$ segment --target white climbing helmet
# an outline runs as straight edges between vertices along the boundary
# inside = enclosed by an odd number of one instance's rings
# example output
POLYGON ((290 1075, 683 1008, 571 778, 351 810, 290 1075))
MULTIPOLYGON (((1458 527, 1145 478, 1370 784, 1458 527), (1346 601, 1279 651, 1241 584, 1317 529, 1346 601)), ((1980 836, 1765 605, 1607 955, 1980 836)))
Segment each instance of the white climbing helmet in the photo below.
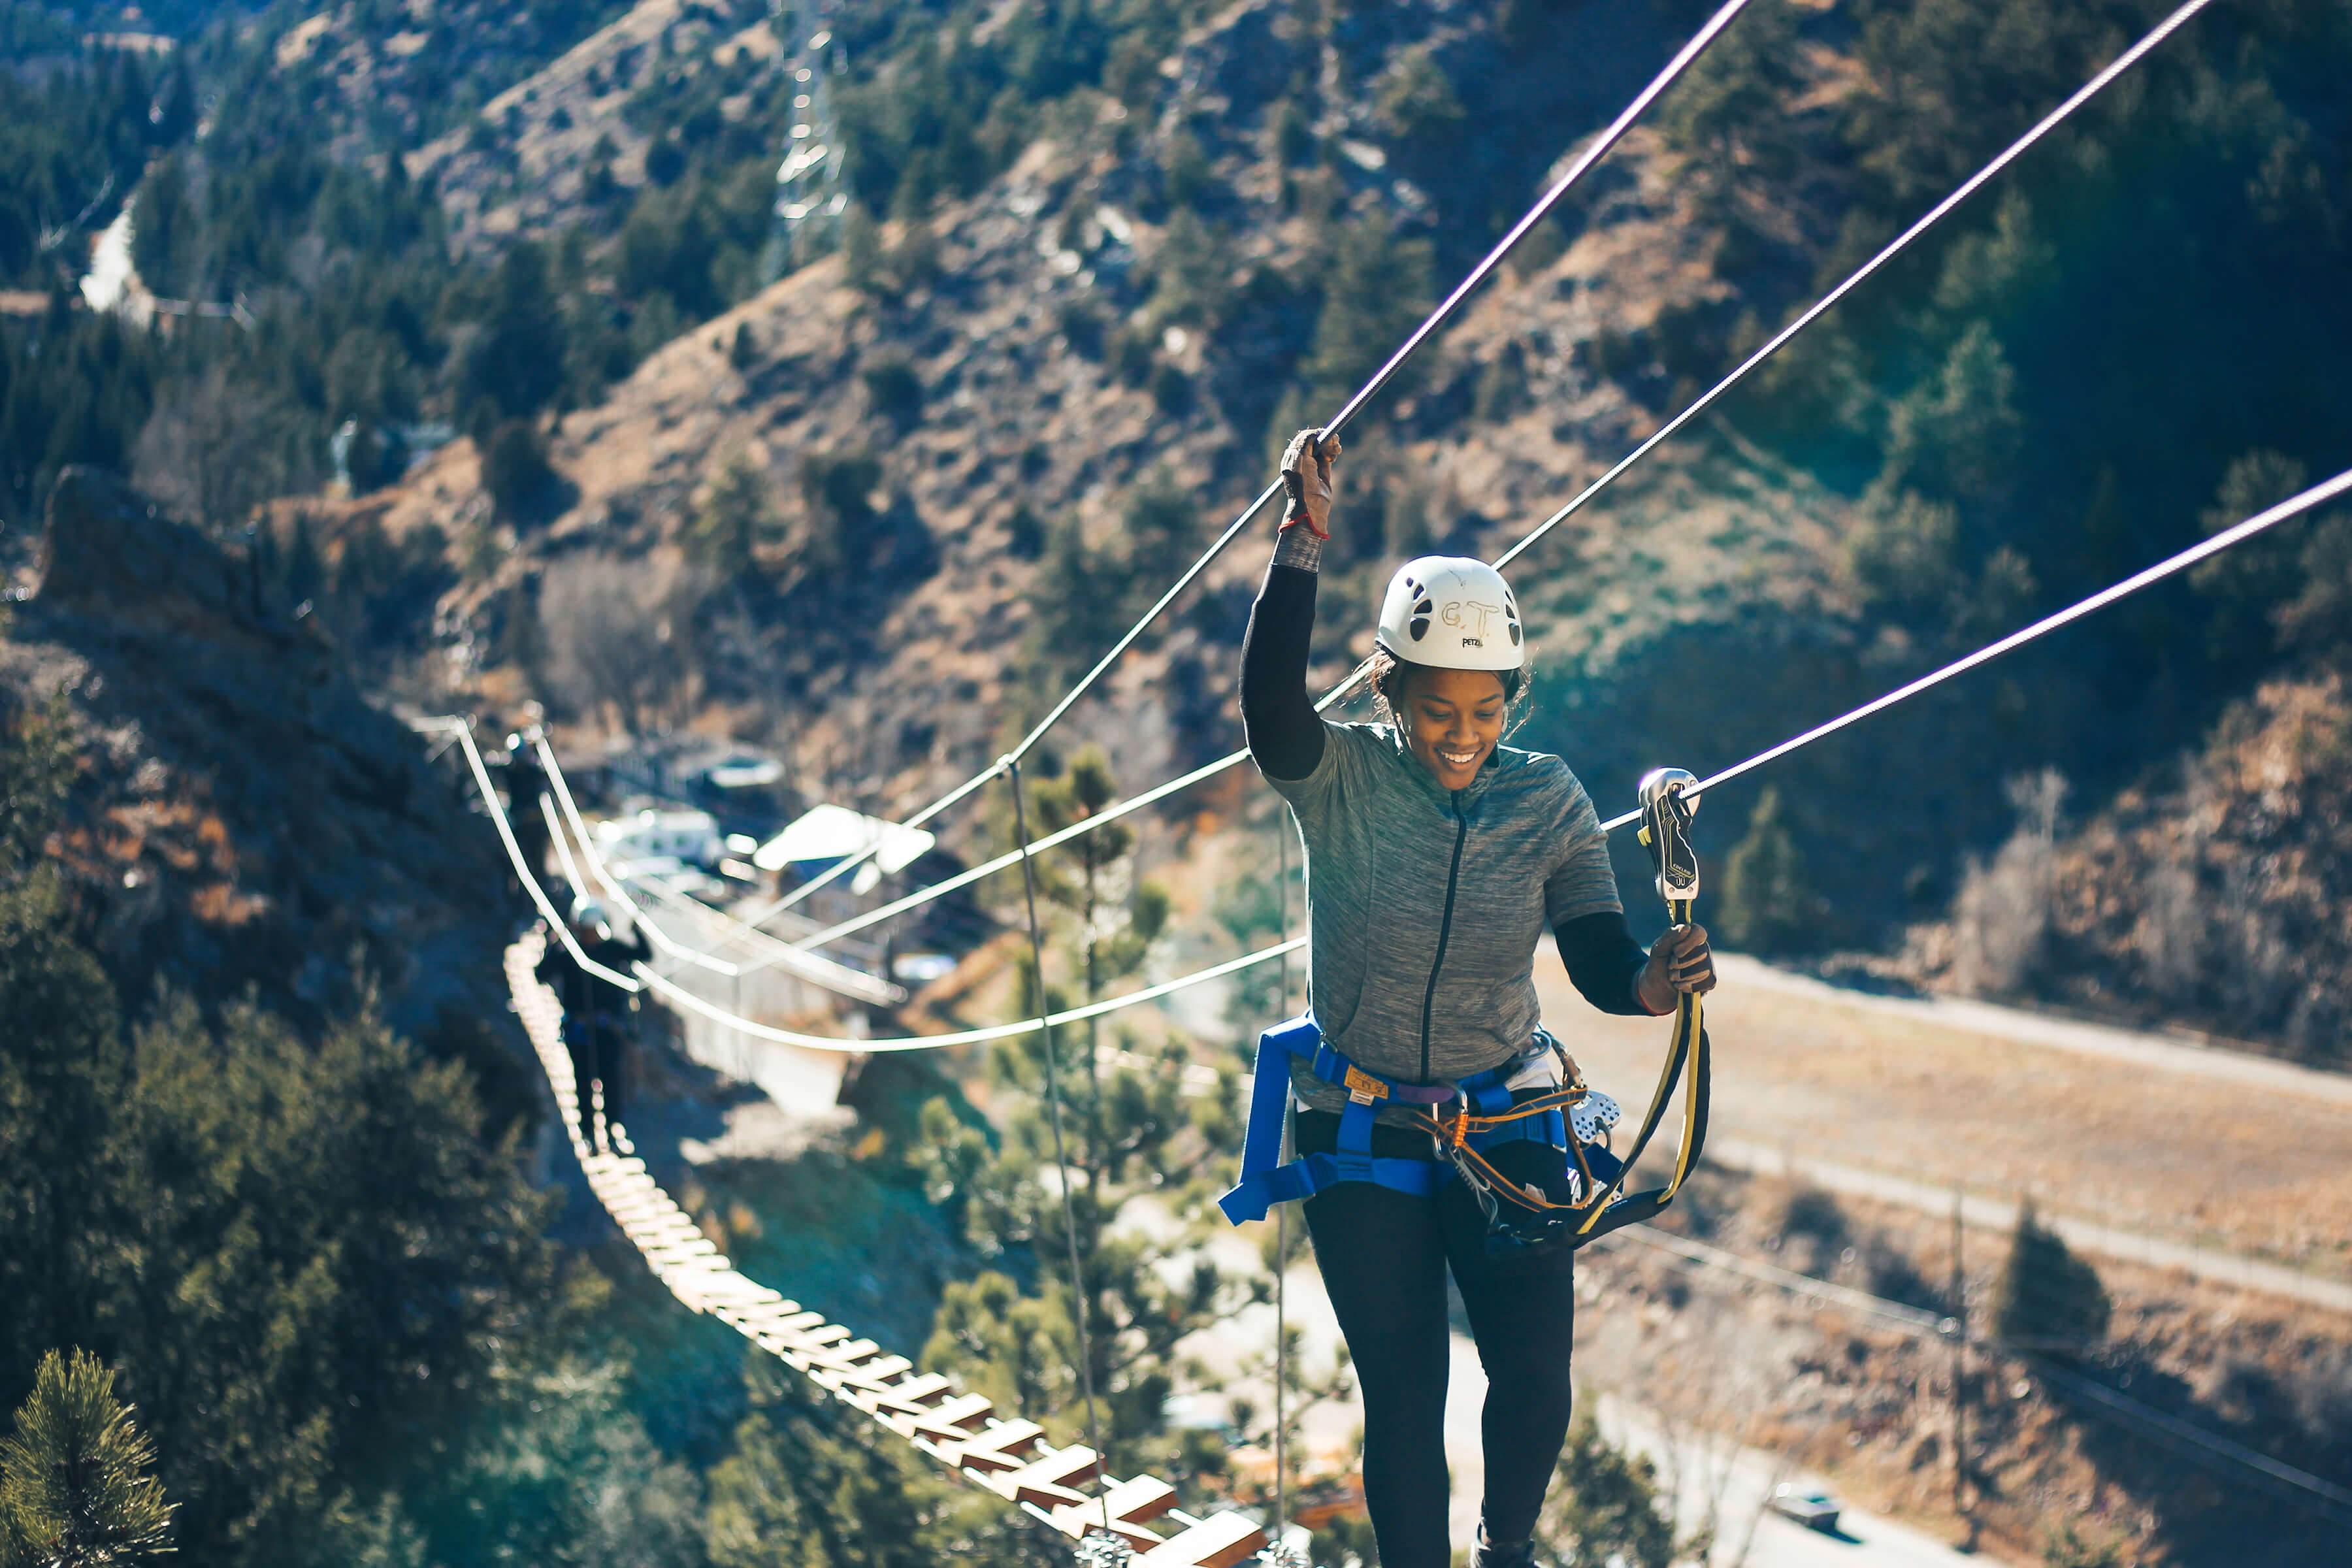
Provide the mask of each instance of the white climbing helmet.
POLYGON ((1516 599, 1501 574, 1493 566, 1470 558, 1427 556, 1408 562, 1391 577, 1379 615, 1378 644, 1400 660, 1434 668, 1496 671, 1519 669, 1524 664, 1523 630, 1516 599))

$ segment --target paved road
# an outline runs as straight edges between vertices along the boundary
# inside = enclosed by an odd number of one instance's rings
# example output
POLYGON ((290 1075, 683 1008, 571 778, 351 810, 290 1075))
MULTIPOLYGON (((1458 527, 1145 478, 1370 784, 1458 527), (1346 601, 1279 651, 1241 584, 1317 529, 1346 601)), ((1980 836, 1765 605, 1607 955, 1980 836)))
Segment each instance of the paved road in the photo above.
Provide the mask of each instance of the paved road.
MULTIPOLYGON (((2328 1278, 2217 1248, 2200 1247, 2051 1212, 2045 1207, 2037 1214, 2038 1222, 2057 1232, 2073 1248, 2184 1271, 2195 1277, 2297 1300, 2336 1310, 2352 1311, 2352 1281, 2328 1278)), ((1752 1173, 1797 1175, 1832 1193, 1886 1202, 1937 1215, 1950 1213, 1951 1189, 1839 1163, 1797 1156, 1735 1138, 1709 1138, 1706 1158, 1717 1165, 1752 1173)), ((1970 1193, 1962 1197, 1964 1222, 1984 1230, 2013 1231, 2019 1210, 2018 1203, 1970 1193)))
MULTIPOLYGON (((2352 1079, 2234 1052, 1971 1003, 1883 997, 1845 991, 1730 957, 1708 1011, 1717 1047, 1709 1163, 1805 1173, 1824 1186, 1946 1215, 1956 1182, 1971 1194, 1970 1223, 2007 1228, 2020 1195, 2032 1195, 2071 1242, 2094 1251, 2346 1310, 2352 1300, 2352 1079)), ((1549 1010, 1593 1083, 1638 1102, 1655 1073, 1664 1035, 1652 1021, 1596 1016, 1547 963, 1537 966, 1549 1010)), ((1675 1117, 1653 1151, 1671 1147, 1675 1117)))
MULTIPOLYGON (((1918 1529, 1847 1507, 1835 1535, 1809 1530, 1763 1509, 1774 1485, 1783 1481, 1819 1485, 1820 1480, 1766 1453, 1703 1437, 1684 1439, 1678 1451, 1657 1421, 1620 1397, 1605 1394, 1601 1403, 1601 1427, 1613 1440, 1651 1457, 1662 1478, 1682 1480, 1675 1504, 1679 1529, 1692 1531, 1713 1515, 1718 1540, 1716 1568, 1951 1568, 2001 1561, 1981 1552, 1971 1557, 1918 1529)), ((1474 1540, 1483 1471, 1477 1417, 1487 1386, 1474 1347, 1465 1335, 1454 1339, 1447 1415, 1447 1449, 1454 1479, 1452 1531, 1458 1541, 1474 1540)))
POLYGON ((1974 1034, 2352 1105, 2352 1075, 2318 1070, 2231 1048, 2056 1017, 1983 1002, 1944 996, 1908 998, 1858 992, 1774 968, 1753 958, 1726 953, 1717 956, 1724 983, 1805 997, 1850 1008, 1923 1020, 1974 1034))

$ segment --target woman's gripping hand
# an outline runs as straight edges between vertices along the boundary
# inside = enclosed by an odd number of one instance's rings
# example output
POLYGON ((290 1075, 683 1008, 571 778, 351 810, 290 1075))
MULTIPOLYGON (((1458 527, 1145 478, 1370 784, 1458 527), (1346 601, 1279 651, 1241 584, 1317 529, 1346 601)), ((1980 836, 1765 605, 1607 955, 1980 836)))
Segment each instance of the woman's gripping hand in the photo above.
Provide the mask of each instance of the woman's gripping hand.
POLYGON ((1318 538, 1327 538, 1334 493, 1332 468, 1342 449, 1337 436, 1325 438, 1318 428, 1299 431, 1289 442, 1282 458, 1281 472, 1287 498, 1284 528, 1301 519, 1318 538))
POLYGON ((1703 994, 1716 988, 1717 980, 1706 930, 1694 922, 1671 927, 1652 948, 1636 988, 1643 1005, 1655 1016, 1675 1010, 1679 994, 1703 994))

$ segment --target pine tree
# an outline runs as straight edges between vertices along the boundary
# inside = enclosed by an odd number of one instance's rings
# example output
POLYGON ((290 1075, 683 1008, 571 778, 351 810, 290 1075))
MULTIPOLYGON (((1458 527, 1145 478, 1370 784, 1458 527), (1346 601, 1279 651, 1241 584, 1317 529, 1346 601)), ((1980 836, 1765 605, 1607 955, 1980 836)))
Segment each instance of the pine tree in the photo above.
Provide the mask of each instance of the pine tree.
POLYGON ((1370 377, 1416 323, 1432 298, 1433 247, 1423 239, 1400 239, 1386 220, 1372 216, 1352 225, 1336 238, 1327 271, 1326 296, 1305 374, 1314 389, 1309 401, 1317 406, 1335 408, 1370 377))
POLYGON ((885 272, 880 233, 871 213, 862 202, 851 202, 843 218, 844 281, 853 289, 883 297, 896 291, 885 272))
POLYGON ((1627 1568, 1667 1568, 1675 1553, 1674 1528, 1651 1460, 1611 1443, 1601 1431, 1594 1408, 1588 1402, 1579 1413, 1557 1466, 1558 1485, 1539 1527, 1539 1537, 1561 1561, 1580 1564, 1622 1563, 1627 1568))
POLYGON ((1068 1543, 1040 1522, 967 1485, 941 1476, 911 1449, 800 1382, 754 1373, 751 1380, 752 1412, 737 1426, 732 1452, 710 1472, 706 1535, 709 1562, 718 1568, 772 1568, 783 1564, 849 1568, 930 1568, 948 1561, 981 1568, 1042 1568, 1068 1561, 1068 1543))
POLYGON ((1823 903, 1806 885, 1802 856, 1781 816, 1781 801, 1776 787, 1768 786, 1759 795, 1746 834, 1726 857, 1717 926, 1727 945, 1766 955, 1800 949, 1817 935, 1823 903))
POLYGON ((696 510, 682 542, 691 555, 711 566, 724 581, 749 574, 755 563, 757 548, 774 528, 771 487, 763 468, 747 452, 732 454, 696 510))
MULTIPOLYGON (((1120 1471, 1164 1467, 1192 1475, 1222 1468, 1222 1446, 1211 1433, 1168 1433, 1162 1406, 1174 1385, 1176 1346, 1233 1305, 1226 1280, 1204 1259, 1173 1278, 1165 1265, 1192 1252, 1179 1238, 1157 1239, 1118 1223, 1128 1203, 1149 1191, 1181 1215, 1205 1199, 1239 1142, 1225 1092, 1187 1096, 1190 1042, 1171 1033, 1154 1052, 1132 1027, 1107 1041, 1091 1026, 1055 1032, 1070 1221, 1075 1224, 1080 1274, 1073 1281, 1043 1038, 1034 1032, 999 1043, 989 1067, 992 1083, 1009 1110, 995 1140, 958 1121, 943 1100, 926 1107, 921 1162, 932 1194, 961 1211, 968 1236, 986 1255, 1024 1257, 1037 1283, 1028 1294, 1014 1288, 1012 1269, 949 1288, 923 1363, 979 1387, 1007 1392, 1066 1440, 1088 1436, 1081 1395, 1090 1377, 1103 1445, 1120 1471), (1080 1312, 1087 1354, 1079 1372, 1080 1312)), ((1049 920, 1048 964, 1067 982, 1044 984, 1024 958, 1016 1003, 1026 1015, 1062 1009, 1082 996, 1096 999, 1140 969, 1169 913, 1166 892, 1133 877, 1133 834, 1122 825, 1100 829, 1035 859, 1041 914, 1049 920)), ((1117 784, 1101 752, 1089 748, 1060 777, 1032 786, 1032 837, 1098 814, 1118 796, 1117 784)))
POLYGON ((115 1156, 113 1115, 129 1089, 130 1060, 119 1030, 113 988, 90 955, 72 940, 64 892, 54 868, 36 861, 59 816, 75 765, 62 703, 20 717, 0 735, 0 1295, 12 1332, 0 1338, 0 1391, 13 1395, 31 1385, 35 1352, 76 1338, 92 1321, 115 1251, 108 1246, 108 1179, 115 1156))
POLYGON ((2106 1332, 2112 1304, 2093 1266, 2074 1256, 2059 1235, 2041 1224, 2032 1201, 2021 1204, 2009 1257, 1996 1284, 1993 1309, 1994 1331, 1999 1337, 2030 1348, 2065 1349, 2103 1339, 2106 1332))
POLYGON ((147 1562, 167 1552, 173 1509, 152 1474, 155 1449, 113 1394, 114 1373, 98 1359, 76 1349, 68 1356, 51 1351, 40 1362, 31 1396, 16 1414, 14 1435, 0 1445, 0 1563, 7 1568, 113 1568, 147 1562))

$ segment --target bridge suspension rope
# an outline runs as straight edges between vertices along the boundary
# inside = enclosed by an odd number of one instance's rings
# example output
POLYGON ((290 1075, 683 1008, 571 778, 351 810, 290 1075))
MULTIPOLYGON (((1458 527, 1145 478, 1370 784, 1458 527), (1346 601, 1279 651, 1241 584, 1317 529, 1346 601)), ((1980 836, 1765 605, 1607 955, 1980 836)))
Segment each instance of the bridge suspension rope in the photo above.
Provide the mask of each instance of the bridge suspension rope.
MULTIPOLYGON (((1590 142, 1551 185, 1356 392, 1323 429, 1334 435, 1348 425, 1493 274, 1528 233, 1548 216, 1744 9, 1749 0, 1727 0, 1613 120, 1590 142)), ((1283 489, 1279 479, 1259 493, 1113 645, 1001 759, 906 819, 905 826, 921 826, 1026 756, 1283 489)), ((754 924, 794 904, 870 858, 876 849, 869 847, 853 854, 750 918, 754 924)))
MULTIPOLYGON (((929 1049, 1003 1038, 1079 1022, 1164 997, 1188 986, 1221 978, 1304 949, 1307 939, 1295 937, 1128 994, 1038 1017, 949 1034, 863 1040, 817 1037, 775 1027, 722 1010, 639 963, 630 977, 588 960, 527 868, 466 720, 440 720, 457 738, 502 842, 540 911, 576 959, 593 973, 631 991, 652 990, 665 1000, 760 1039, 821 1050, 858 1052, 929 1049)), ((1698 781, 1688 792, 1695 797, 1872 717, 2352 491, 2352 469, 2347 469, 2175 554, 1881 696, 1698 781)), ((1635 811, 1602 822, 1602 831, 1612 832, 1640 820, 1635 811)))
POLYGON ((590 1189, 664 1287, 688 1310, 718 1320, 804 1374, 814 1385, 919 1449, 956 1475, 1008 1500, 1074 1541, 1106 1531, 1135 1553, 1131 1568, 1234 1568, 1268 1544, 1265 1531, 1245 1515, 1228 1509, 1198 1518, 1177 1508, 1175 1488, 1150 1474, 1118 1480, 1108 1474, 1098 1442, 1056 1447, 1037 1422, 995 1410, 988 1396, 958 1391, 954 1384, 740 1274, 634 1155, 599 1152, 581 1135, 577 1086, 561 1033, 561 1005, 533 974, 544 941, 530 931, 506 951, 504 969, 517 1013, 548 1081, 590 1189))
MULTIPOLYGON (((1227 1511, 1199 1520, 1174 1509, 1174 1489, 1149 1475, 1114 1483, 1103 1471, 1099 1441, 1055 1449, 1032 1420, 999 1417, 985 1396, 957 1394, 951 1384, 740 1275, 649 1176, 642 1161, 592 1150, 579 1130, 577 1089, 559 1030, 561 1006, 533 974, 544 938, 534 931, 508 949, 505 967, 515 1002, 593 1190, 667 1288, 688 1309, 715 1316, 805 1373, 813 1382, 949 1467, 1076 1539, 1100 1529, 1138 1552, 1134 1568, 1232 1568, 1267 1545, 1266 1533, 1243 1515, 1227 1511), (1173 1520, 1177 1533, 1162 1538, 1150 1526, 1173 1520)), ((1693 787, 1694 796, 1881 712, 2352 491, 2348 468, 2194 545, 1874 700, 1716 773, 1693 787)), ((692 994, 668 988, 640 963, 634 980, 587 960, 522 856, 466 721, 446 721, 462 747, 494 826, 548 927, 585 968, 633 992, 647 981, 675 1002, 692 994)), ((1297 951, 1304 942, 1286 940, 1254 954, 1113 1002, 971 1033, 992 1038, 1056 1026, 1297 951)), ((919 1048, 958 1042, 959 1036, 896 1041, 835 1041, 795 1036, 735 1018, 735 1026, 831 1049, 919 1048)), ((1277 1448, 1277 1525, 1286 1515, 1286 1445, 1277 1448)), ((1286 1347, 1278 1318, 1277 1380, 1286 1376, 1286 1347)), ((1638 819, 1635 814, 1602 825, 1606 832, 1638 819)), ((1033 954, 1043 945, 1033 925, 1033 954)), ((1283 922, 1287 928, 1286 862, 1283 922)))
MULTIPOLYGON (((1507 565, 1736 386, 1756 369, 1893 259, 2206 7, 2211 0, 2188 0, 1887 244, 1654 433, 1497 557, 1495 565, 1507 565)), ((1018 853, 1003 856, 818 931, 791 944, 806 951, 870 928, 1017 862, 1018 853)), ((1250 754, 1244 748, 1102 810, 1039 842, 1039 849, 1069 841, 1241 764, 1250 754)), ((1002 767, 1001 762, 908 821, 926 822, 952 799, 962 798, 1002 767)), ((1351 692, 1370 668, 1367 661, 1317 701, 1324 711, 1351 692)), ((808 891, 855 861, 845 861, 795 893, 808 891)), ((1223 549, 1232 531, 1210 552, 1223 549)), ((1185 580, 1206 563, 1205 555, 1185 580)))

